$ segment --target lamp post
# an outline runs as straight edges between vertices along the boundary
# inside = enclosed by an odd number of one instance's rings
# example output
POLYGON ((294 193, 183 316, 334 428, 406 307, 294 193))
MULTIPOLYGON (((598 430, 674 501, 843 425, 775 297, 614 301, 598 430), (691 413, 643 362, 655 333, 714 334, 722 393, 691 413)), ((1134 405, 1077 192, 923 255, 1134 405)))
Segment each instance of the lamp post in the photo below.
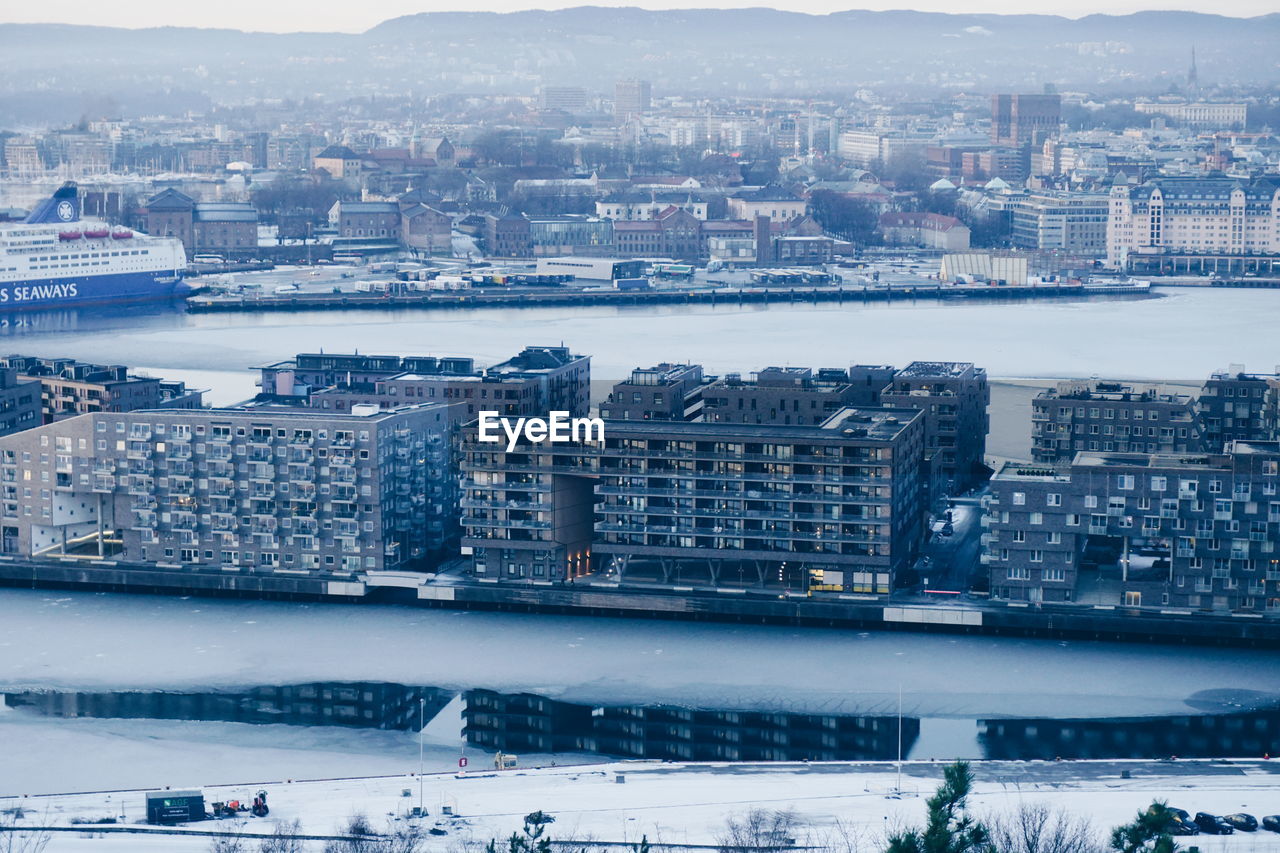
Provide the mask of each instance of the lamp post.
POLYGON ((419 736, 418 740, 419 752, 418 787, 419 787, 418 812, 420 818, 423 814, 423 738, 425 707, 425 697, 420 697, 419 701, 420 717, 419 736))

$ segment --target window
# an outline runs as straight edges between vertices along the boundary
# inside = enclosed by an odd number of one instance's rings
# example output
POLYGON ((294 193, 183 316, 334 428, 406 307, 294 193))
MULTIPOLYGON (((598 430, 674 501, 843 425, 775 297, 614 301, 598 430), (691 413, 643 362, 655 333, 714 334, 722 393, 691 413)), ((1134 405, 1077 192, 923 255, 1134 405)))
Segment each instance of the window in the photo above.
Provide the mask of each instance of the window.
POLYGON ((1062 496, 1058 493, 1049 493, 1046 497, 1046 502, 1049 507, 1060 507, 1062 504, 1062 496))

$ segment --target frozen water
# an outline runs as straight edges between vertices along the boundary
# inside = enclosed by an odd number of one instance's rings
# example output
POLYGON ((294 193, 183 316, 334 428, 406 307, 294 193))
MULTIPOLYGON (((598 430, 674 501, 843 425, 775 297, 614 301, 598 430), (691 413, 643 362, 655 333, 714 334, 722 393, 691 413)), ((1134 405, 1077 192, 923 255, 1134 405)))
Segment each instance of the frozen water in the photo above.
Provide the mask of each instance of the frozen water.
POLYGON ((451 688, 479 687, 597 703, 670 703, 722 709, 748 708, 841 714, 895 714, 901 685, 906 715, 978 718, 1012 716, 1060 718, 1184 714, 1267 706, 1280 701, 1280 670, 1271 651, 1040 640, 495 613, 372 605, 314 604, 15 590, 0 590, 0 688, 121 689, 191 689, 333 681, 382 681, 451 688))

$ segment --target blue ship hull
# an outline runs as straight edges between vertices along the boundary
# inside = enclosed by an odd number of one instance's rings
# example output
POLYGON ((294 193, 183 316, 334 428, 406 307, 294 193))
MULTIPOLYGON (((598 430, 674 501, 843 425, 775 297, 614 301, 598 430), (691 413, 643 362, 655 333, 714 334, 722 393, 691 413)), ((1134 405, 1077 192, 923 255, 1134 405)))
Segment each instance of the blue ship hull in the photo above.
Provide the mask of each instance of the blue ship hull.
POLYGON ((171 273, 131 273, 124 273, 60 277, 0 284, 0 312, 19 310, 71 307, 84 305, 167 300, 187 293, 191 288, 171 273))

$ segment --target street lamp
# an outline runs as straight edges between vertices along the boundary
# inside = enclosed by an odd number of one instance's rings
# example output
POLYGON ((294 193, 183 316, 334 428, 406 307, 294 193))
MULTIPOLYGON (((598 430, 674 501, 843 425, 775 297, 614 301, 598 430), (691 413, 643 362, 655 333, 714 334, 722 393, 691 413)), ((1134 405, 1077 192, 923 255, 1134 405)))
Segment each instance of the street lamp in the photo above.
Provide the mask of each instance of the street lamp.
POLYGON ((418 780, 419 784, 418 813, 419 818, 423 815, 423 739, 425 708, 425 697, 420 697, 419 702, 420 720, 418 744, 419 748, 419 759, 418 780))

